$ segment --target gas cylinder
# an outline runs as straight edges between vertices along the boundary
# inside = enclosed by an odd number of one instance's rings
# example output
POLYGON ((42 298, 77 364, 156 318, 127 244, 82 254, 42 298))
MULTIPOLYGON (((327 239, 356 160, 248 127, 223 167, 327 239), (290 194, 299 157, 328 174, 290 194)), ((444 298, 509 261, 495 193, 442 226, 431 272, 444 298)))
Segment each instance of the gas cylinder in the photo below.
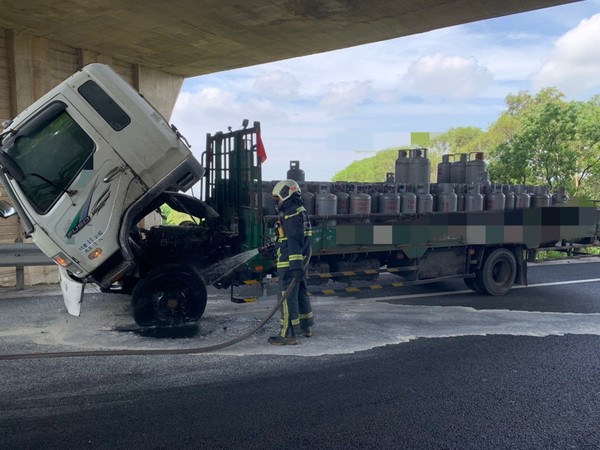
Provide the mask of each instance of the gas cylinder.
POLYGON ((506 197, 502 191, 502 185, 495 185, 489 189, 486 195, 486 209, 494 211, 504 210, 505 208, 506 197))
POLYGON ((395 163, 395 182, 399 184, 405 184, 409 182, 409 161, 408 154, 406 150, 398 150, 398 157, 395 163))
POLYGON ((551 198, 548 192, 548 188, 544 186, 534 186, 534 194, 532 198, 532 207, 546 207, 551 205, 551 198))
POLYGON ((299 183, 305 181, 305 173, 301 168, 300 170, 300 165, 299 161, 290 161, 290 168, 287 172, 287 178, 290 179, 294 180, 299 183))
POLYGON ((409 158, 409 183, 416 185, 422 184, 426 193, 429 193, 430 175, 431 165, 427 155, 428 151, 426 148, 419 148, 411 150, 411 158, 409 158))
POLYGON ((457 211, 457 203, 458 199, 457 194, 454 192, 452 183, 441 183, 438 185, 437 198, 437 211, 442 212, 453 212, 457 211))
POLYGON ((379 198, 381 194, 378 190, 375 189, 371 189, 369 193, 371 197, 371 213, 378 213, 379 211, 379 198))
POLYGON ((349 214, 371 214, 371 196, 365 193, 351 193, 350 196, 350 207, 349 214))
POLYGON ((314 215, 315 211, 315 204, 314 193, 310 192, 306 183, 299 182, 299 184, 301 191, 301 198, 304 204, 306 210, 309 215, 314 215))
POLYGON ((349 200, 350 196, 348 193, 341 190, 337 190, 335 194, 338 200, 337 201, 337 214, 349 214, 350 206, 350 202, 349 200))
POLYGON ((480 192, 480 188, 479 184, 468 184, 467 187, 467 191, 465 195, 464 204, 464 211, 482 211, 484 203, 484 197, 480 192))
POLYGON ((468 155, 469 157, 466 163, 466 175, 465 182, 466 184, 477 183, 481 183, 487 180, 487 169, 488 163, 484 159, 484 152, 473 152, 468 155))
MULTIPOLYGON (((337 208, 338 198, 335 194, 331 193, 328 185, 321 185, 319 188, 319 192, 315 196, 315 215, 332 215, 337 214, 337 208)), ((337 221, 333 220, 328 220, 323 223, 326 226, 335 226, 337 221)))
POLYGON ((507 210, 511 210, 515 208, 515 195, 510 185, 503 185, 503 192, 505 196, 505 209, 507 210))
POLYGON ((398 189, 401 199, 401 214, 416 214, 417 202, 416 194, 408 191, 405 184, 399 184, 398 189))
POLYGON ((524 185, 516 185, 514 189, 515 193, 515 209, 522 209, 529 208, 530 204, 531 198, 524 185))
POLYGON ((384 192, 379 197, 379 207, 378 209, 379 213, 392 214, 397 214, 400 212, 401 200, 400 195, 396 193, 392 192, 384 192))
POLYGON ((417 213, 422 214, 431 213, 433 210, 433 196, 431 195, 423 184, 417 184, 417 213))
POLYGON ((464 211, 465 203, 466 185, 462 184, 454 184, 454 188, 455 192, 457 195, 457 211, 464 211))
POLYGON ((452 181, 451 174, 452 162, 450 162, 450 157, 455 155, 445 154, 447 155, 442 155, 442 161, 438 164, 437 169, 437 183, 451 183, 452 181))
POLYGON ((462 153, 457 155, 460 157, 457 161, 455 157, 455 159, 452 163, 451 170, 451 182, 454 183, 462 184, 466 183, 466 165, 468 157, 468 153, 462 153))
POLYGON ((552 203, 558 205, 567 202, 569 198, 568 194, 565 187, 558 187, 555 192, 552 196, 552 203))

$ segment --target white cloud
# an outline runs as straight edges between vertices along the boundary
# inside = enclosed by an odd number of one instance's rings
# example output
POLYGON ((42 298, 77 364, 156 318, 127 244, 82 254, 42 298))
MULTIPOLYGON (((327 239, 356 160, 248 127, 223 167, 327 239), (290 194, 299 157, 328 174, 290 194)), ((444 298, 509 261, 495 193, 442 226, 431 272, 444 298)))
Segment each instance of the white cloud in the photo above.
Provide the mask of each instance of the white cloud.
POLYGON ((582 20, 579 25, 562 36, 555 42, 554 49, 548 59, 534 76, 534 85, 536 89, 552 86, 556 86, 570 97, 581 97, 600 87, 600 14, 596 14, 588 19, 582 20))
POLYGON ((300 83, 294 75, 286 71, 280 70, 274 70, 259 75, 254 82, 253 89, 262 94, 274 97, 288 98, 297 96, 300 83))
POLYGON ((475 96, 491 84, 493 77, 488 69, 480 65, 474 57, 446 56, 439 54, 423 56, 409 66, 407 73, 403 76, 403 80, 411 84, 417 93, 425 97, 439 96, 454 99, 463 99, 475 96))
POLYGON ((369 83, 364 81, 354 81, 350 82, 342 82, 328 85, 328 91, 323 97, 320 103, 323 106, 333 113, 337 113, 346 112, 360 104, 367 98, 370 90, 369 83))

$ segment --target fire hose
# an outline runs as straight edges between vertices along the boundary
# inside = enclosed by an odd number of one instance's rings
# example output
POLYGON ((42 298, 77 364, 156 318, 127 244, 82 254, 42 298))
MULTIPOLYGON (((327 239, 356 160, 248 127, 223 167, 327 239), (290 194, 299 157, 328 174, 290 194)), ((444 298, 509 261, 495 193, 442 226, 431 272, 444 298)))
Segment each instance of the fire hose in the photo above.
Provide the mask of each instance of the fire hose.
MULTIPOLYGON (((293 277, 289 285, 275 305, 261 322, 253 328, 240 336, 225 342, 209 346, 193 348, 179 349, 162 349, 104 350, 74 351, 39 353, 31 353, 0 355, 0 361, 11 360, 44 359, 80 357, 101 356, 131 356, 154 355, 171 355, 208 353, 226 348, 243 341, 251 336, 261 329, 273 316, 279 309, 299 281, 297 277, 293 277)), ((303 273, 305 273, 312 254, 312 250, 310 250, 305 264, 303 273)))

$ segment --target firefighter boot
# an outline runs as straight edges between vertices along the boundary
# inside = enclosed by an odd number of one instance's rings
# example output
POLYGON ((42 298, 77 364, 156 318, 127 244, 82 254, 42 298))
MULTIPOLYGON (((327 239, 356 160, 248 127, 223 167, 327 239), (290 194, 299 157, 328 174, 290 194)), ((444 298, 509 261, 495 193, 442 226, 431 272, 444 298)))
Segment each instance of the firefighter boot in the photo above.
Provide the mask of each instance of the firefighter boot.
POLYGON ((311 337, 313 335, 311 329, 307 327, 301 329, 301 335, 307 338, 311 337))
POLYGON ((298 342, 294 336, 290 337, 276 336, 271 336, 273 337, 269 337, 268 342, 272 345, 277 346, 292 345, 296 345, 299 343, 298 342))

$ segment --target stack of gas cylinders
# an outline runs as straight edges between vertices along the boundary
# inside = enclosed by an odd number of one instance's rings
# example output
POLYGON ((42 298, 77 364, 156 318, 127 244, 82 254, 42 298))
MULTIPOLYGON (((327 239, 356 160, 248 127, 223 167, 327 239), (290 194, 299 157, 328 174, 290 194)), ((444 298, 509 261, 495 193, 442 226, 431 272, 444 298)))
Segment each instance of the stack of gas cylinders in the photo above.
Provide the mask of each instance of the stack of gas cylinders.
MULTIPOLYGON (((385 182, 377 183, 330 182, 307 182, 298 161, 291 161, 286 177, 299 182, 304 203, 309 214, 324 215, 346 214, 363 215, 375 213, 386 214, 423 214, 435 212, 502 210, 558 205, 567 201, 568 196, 564 188, 558 188, 552 195, 546 186, 494 184, 488 180, 488 164, 482 152, 444 154, 437 168, 437 183, 430 183, 431 164, 425 147, 399 151, 394 173, 388 173, 385 182)), ((274 205, 271 199, 271 190, 276 181, 262 183, 264 214, 275 214, 274 205)), ((323 222, 327 225, 336 225, 334 220, 323 222)))

